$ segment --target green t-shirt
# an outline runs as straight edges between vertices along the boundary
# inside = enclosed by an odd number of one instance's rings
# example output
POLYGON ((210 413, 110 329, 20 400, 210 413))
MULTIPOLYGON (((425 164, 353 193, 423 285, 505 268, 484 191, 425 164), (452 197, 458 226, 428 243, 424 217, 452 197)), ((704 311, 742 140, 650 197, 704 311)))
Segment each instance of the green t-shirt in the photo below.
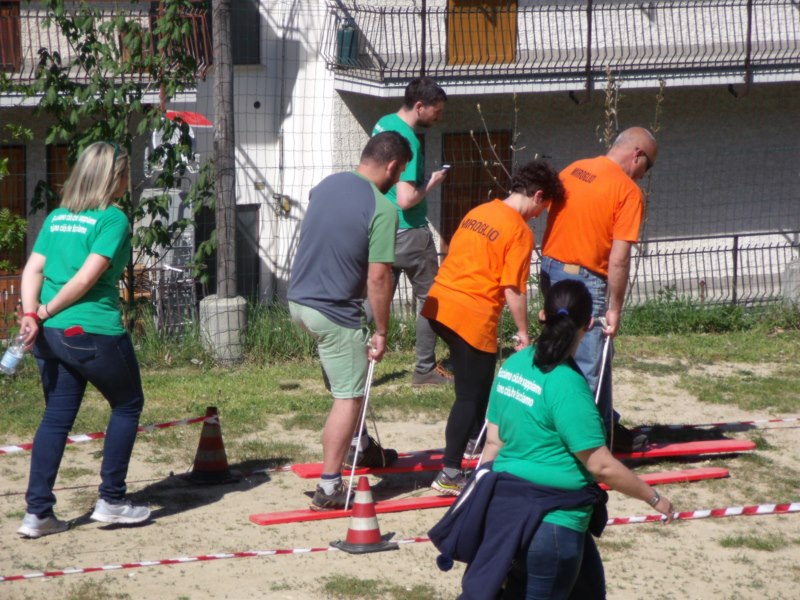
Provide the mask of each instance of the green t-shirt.
MULTIPOLYGON (((487 419, 498 427, 500 438, 504 444, 494 463, 494 470, 507 472, 537 484, 569 490, 577 490, 593 482, 593 478, 575 454, 581 451, 597 448, 606 444, 604 427, 587 383, 582 374, 567 364, 560 365, 546 374, 533 366, 534 347, 530 346, 511 356, 503 365, 495 379, 491 393, 487 419)), ((591 505, 571 510, 554 511, 545 516, 543 521, 586 532, 592 512, 591 505)))
POLYGON ((44 279, 41 295, 41 303, 50 302, 58 292, 79 270, 90 254, 98 254, 110 259, 110 265, 91 289, 73 304, 45 321, 44 327, 63 329, 78 325, 87 333, 117 335, 124 333, 119 306, 119 279, 130 258, 131 246, 131 235, 127 216, 116 207, 111 206, 104 210, 90 210, 74 213, 60 207, 49 214, 35 243, 32 251, 45 256, 44 279))
MULTIPOLYGON (((372 136, 385 131, 394 131, 400 134, 409 142, 412 152, 412 158, 408 163, 406 168, 400 177, 400 181, 407 182, 418 188, 424 181, 424 158, 421 145, 414 130, 394 112, 379 119, 372 132, 372 136)), ((404 210, 397 206, 396 187, 394 185, 385 196, 397 207, 399 220, 399 229, 405 229, 427 227, 427 199, 423 198, 421 202, 409 209, 404 210)))

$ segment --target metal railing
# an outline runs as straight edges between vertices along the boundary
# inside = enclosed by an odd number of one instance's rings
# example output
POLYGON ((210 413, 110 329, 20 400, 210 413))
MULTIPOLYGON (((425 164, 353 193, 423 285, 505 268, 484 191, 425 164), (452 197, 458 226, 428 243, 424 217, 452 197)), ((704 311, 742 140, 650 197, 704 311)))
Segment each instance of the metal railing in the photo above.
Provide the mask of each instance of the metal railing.
MULTIPOLYGON (((634 247, 626 305, 639 305, 651 300, 664 299, 687 300, 696 304, 717 305, 727 304, 750 306, 783 300, 784 278, 790 263, 800 257, 800 231, 759 234, 743 234, 698 238, 675 238, 646 241, 634 247)), ((396 314, 412 315, 416 306, 410 285, 403 276, 394 299, 393 309, 396 314)), ((531 266, 532 281, 537 282, 541 259, 537 248, 531 266)), ((539 293, 535 283, 528 288, 529 298, 539 293)))
MULTIPOLYGON (((656 299, 679 299, 707 305, 731 304, 749 306, 784 300, 785 276, 792 261, 800 259, 800 231, 745 234, 699 238, 676 238, 647 241, 637 246, 633 255, 627 305, 637 305, 656 299)), ((137 274, 134 295, 136 299, 153 305, 158 331, 178 335, 190 324, 197 322, 197 306, 196 283, 185 268, 158 267, 149 269, 141 268, 137 274)), ((8 281, 0 289, 0 342, 16 330, 16 306, 19 299, 19 276, 0 278, 8 281)), ((393 303, 393 313, 407 315, 415 314, 416 306, 410 286, 403 276, 400 281, 393 303)), ((534 255, 531 267, 532 280, 538 281, 540 261, 538 250, 534 255)), ((534 284, 528 291, 531 298, 539 293, 534 284)))
POLYGON ((349 77, 371 81, 390 82, 424 74, 443 80, 499 78, 535 80, 586 79, 589 88, 595 78, 604 78, 607 69, 630 78, 676 74, 690 77, 737 73, 748 83, 757 71, 800 70, 800 9, 794 0, 701 0, 633 2, 583 0, 507 7, 444 5, 446 0, 424 2, 415 7, 387 6, 330 0, 321 52, 329 68, 349 77))
POLYGON ((785 275, 788 265, 800 256, 800 231, 765 234, 739 234, 701 238, 674 238, 647 242, 638 246, 632 260, 630 289, 627 303, 636 304, 662 297, 666 292, 669 296, 707 304, 730 304, 747 306, 780 300, 783 296, 785 275))
MULTIPOLYGON (((47 9, 26 4, 3 3, 0 7, 0 69, 12 83, 25 84, 35 80, 39 62, 39 51, 43 48, 60 55, 63 66, 72 64, 78 55, 78 50, 72 46, 54 23, 46 26, 47 9)), ((210 15, 205 8, 192 8, 183 14, 188 27, 179 39, 172 42, 189 52, 196 61, 198 76, 204 77, 212 62, 210 15)), ((127 22, 136 22, 145 30, 152 30, 158 11, 148 10, 149 3, 132 7, 96 8, 100 21, 109 21, 114 17, 124 16, 127 22)), ((119 78, 149 84, 150 76, 145 70, 133 70, 119 78)), ((130 54, 123 42, 122 36, 118 36, 119 55, 121 62, 130 54)), ((83 82, 87 78, 76 68, 69 74, 74 81, 83 82)), ((151 39, 149 53, 162 52, 155 47, 158 42, 155 35, 151 39)), ((78 5, 67 4, 67 11, 75 9, 78 5)))

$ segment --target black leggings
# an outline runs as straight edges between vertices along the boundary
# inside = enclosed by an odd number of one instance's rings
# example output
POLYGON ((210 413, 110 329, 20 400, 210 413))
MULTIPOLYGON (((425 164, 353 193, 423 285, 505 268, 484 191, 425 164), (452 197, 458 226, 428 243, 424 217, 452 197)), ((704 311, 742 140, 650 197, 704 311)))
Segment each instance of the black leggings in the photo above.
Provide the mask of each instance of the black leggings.
POLYGON ((497 359, 496 353, 483 352, 470 345, 451 329, 436 321, 431 319, 431 328, 449 345, 455 388, 455 400, 449 416, 446 428, 446 446, 443 465, 448 468, 460 469, 465 448, 470 437, 480 431, 484 422, 497 359))

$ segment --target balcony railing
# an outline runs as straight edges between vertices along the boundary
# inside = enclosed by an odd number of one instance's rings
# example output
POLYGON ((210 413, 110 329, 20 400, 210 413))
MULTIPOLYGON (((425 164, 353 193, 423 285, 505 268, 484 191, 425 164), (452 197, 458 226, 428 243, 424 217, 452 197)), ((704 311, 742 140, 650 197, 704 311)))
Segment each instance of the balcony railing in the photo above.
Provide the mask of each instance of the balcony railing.
POLYGON ((714 74, 739 75, 746 81, 751 81, 754 73, 800 72, 800 8, 795 0, 699 0, 634 2, 578 0, 517 6, 513 3, 501 3, 503 7, 461 5, 445 0, 432 0, 413 7, 363 5, 339 0, 329 5, 322 52, 328 66, 344 76, 366 81, 387 83, 425 74, 444 81, 514 79, 549 81, 605 79, 607 69, 629 78, 677 75, 684 77, 707 77, 714 74))
MULTIPOLYGON (((0 69, 13 83, 24 84, 34 81, 39 60, 39 50, 45 48, 52 53, 59 52, 63 65, 72 64, 78 53, 69 43, 55 23, 45 26, 46 9, 22 2, 0 2, 0 69)), ((189 26, 180 39, 172 43, 187 50, 194 57, 197 67, 197 75, 203 77, 212 63, 212 53, 210 15, 205 8, 193 8, 183 14, 189 26)), ((151 30, 157 17, 157 4, 153 4, 156 8, 150 10, 150 2, 127 7, 103 8, 97 7, 101 21, 122 15, 130 22, 136 22, 145 30, 151 30)), ((137 71, 123 75, 122 79, 148 83, 148 73, 137 71)), ((120 35, 118 41, 120 59, 126 58, 129 54, 120 35)), ((77 68, 69 75, 74 81, 82 82, 82 74, 77 68)), ((149 52, 157 54, 156 40, 154 35, 149 52)), ((79 6, 67 4, 67 10, 79 6)))

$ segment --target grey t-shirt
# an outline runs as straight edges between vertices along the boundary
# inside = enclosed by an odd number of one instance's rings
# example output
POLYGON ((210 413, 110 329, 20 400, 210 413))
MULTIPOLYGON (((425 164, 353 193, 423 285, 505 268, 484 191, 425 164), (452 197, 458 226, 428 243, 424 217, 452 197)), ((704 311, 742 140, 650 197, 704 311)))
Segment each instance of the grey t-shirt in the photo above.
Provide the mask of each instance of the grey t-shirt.
POLYGON ((363 324, 363 301, 366 295, 368 263, 393 263, 398 219, 396 209, 374 185, 356 172, 334 174, 326 178, 311 190, 308 208, 302 224, 299 243, 293 264, 287 299, 318 310, 334 322, 348 328, 360 328, 363 324))

